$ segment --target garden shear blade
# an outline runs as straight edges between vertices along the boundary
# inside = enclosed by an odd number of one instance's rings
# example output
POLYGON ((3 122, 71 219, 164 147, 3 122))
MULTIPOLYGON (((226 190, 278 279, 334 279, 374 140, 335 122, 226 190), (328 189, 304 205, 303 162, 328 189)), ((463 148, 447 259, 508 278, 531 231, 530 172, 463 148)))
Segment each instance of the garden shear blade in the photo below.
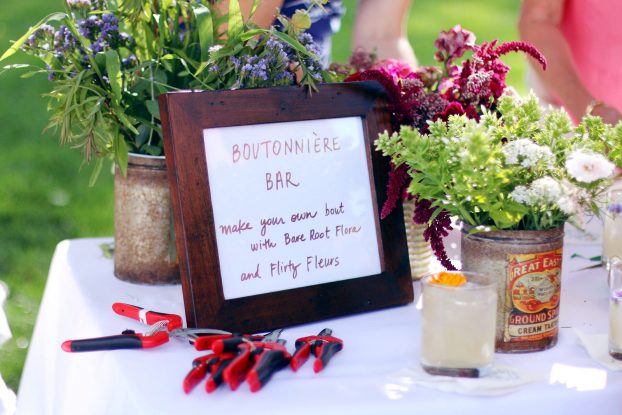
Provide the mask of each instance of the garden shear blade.
POLYGON ((227 331, 212 329, 198 329, 182 328, 183 323, 181 316, 174 314, 168 314, 152 311, 148 311, 140 307, 122 303, 114 303, 112 307, 115 313, 137 320, 150 325, 146 333, 137 333, 132 330, 125 330, 119 335, 108 336, 76 340, 66 340, 61 347, 65 352, 80 352, 125 349, 139 349, 156 347, 169 341, 170 337, 183 337, 193 341, 201 335, 231 334, 227 331))

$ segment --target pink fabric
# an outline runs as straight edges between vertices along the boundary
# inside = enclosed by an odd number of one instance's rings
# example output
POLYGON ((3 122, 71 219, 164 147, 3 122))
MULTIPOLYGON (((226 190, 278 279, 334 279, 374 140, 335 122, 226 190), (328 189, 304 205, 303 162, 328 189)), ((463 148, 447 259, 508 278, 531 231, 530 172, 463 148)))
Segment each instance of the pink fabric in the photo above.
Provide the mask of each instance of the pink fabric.
POLYGON ((622 29, 620 25, 622 18, 622 0, 566 0, 564 15, 562 23, 562 30, 570 46, 575 63, 583 83, 595 98, 606 102, 622 112, 622 29))

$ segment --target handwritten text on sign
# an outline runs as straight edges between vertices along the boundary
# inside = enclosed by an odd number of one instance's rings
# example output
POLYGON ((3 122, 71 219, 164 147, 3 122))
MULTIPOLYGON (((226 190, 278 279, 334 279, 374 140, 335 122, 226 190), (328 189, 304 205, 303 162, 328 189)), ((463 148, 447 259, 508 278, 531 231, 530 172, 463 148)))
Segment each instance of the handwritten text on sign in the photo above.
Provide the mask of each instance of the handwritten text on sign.
POLYGON ((340 118, 204 129, 204 140, 222 280, 225 300, 378 274, 381 270, 376 228, 362 123, 359 117, 340 118))

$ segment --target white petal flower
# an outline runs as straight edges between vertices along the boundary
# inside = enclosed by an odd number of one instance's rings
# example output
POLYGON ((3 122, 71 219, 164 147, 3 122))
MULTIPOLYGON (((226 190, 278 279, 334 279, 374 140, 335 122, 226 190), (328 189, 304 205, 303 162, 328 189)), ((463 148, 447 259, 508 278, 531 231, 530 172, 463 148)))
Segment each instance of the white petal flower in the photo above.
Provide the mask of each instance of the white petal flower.
POLYGON ((554 179, 550 177, 546 176, 541 178, 534 181, 531 185, 532 194, 539 204, 543 204, 556 203, 562 195, 562 190, 560 184, 554 179))
POLYGON ((590 183, 610 176, 614 170, 614 164, 607 160, 603 155, 591 152, 580 150, 578 150, 571 153, 568 157, 565 164, 566 169, 570 175, 572 177, 578 181, 586 183, 590 183))
POLYGON ((529 185, 529 187, 523 186, 517 186, 510 194, 511 198, 518 202, 528 206, 540 206, 554 204, 562 197, 562 188, 559 182, 550 177, 547 176, 536 180, 529 185))
POLYGON ((570 216, 571 216, 577 213, 578 209, 578 207, 571 197, 565 196, 559 199, 557 203, 558 206, 561 211, 570 216))
POLYGON ((510 197, 516 201, 516 202, 524 204, 528 204, 528 203, 530 199, 527 187, 518 185, 520 186, 516 186, 514 190, 510 193, 510 197))
POLYGON ((506 144, 503 149, 506 164, 511 165, 519 164, 523 167, 528 168, 532 167, 542 161, 547 165, 551 165, 554 159, 553 154, 549 147, 539 145, 528 139, 524 138, 520 138, 506 144))

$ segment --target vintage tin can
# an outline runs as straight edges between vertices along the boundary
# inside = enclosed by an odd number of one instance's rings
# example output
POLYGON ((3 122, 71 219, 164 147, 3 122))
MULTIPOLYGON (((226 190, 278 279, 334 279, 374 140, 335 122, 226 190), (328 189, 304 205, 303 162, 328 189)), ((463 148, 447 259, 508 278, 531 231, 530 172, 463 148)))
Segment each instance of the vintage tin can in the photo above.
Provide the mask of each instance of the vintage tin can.
POLYGON ((175 247, 169 190, 166 166, 164 157, 159 157, 129 154, 127 177, 122 177, 117 166, 115 174, 115 226, 114 273, 119 279, 130 282, 146 284, 164 284, 179 283, 180 277, 175 247))
POLYGON ((496 343, 496 352, 514 353, 540 351, 552 347, 557 343, 558 333, 558 321, 561 286, 562 252, 564 231, 562 227, 550 230, 534 231, 497 231, 469 233, 473 228, 465 224, 461 237, 461 254, 463 270, 476 272, 495 276, 498 281, 498 297, 496 343))

